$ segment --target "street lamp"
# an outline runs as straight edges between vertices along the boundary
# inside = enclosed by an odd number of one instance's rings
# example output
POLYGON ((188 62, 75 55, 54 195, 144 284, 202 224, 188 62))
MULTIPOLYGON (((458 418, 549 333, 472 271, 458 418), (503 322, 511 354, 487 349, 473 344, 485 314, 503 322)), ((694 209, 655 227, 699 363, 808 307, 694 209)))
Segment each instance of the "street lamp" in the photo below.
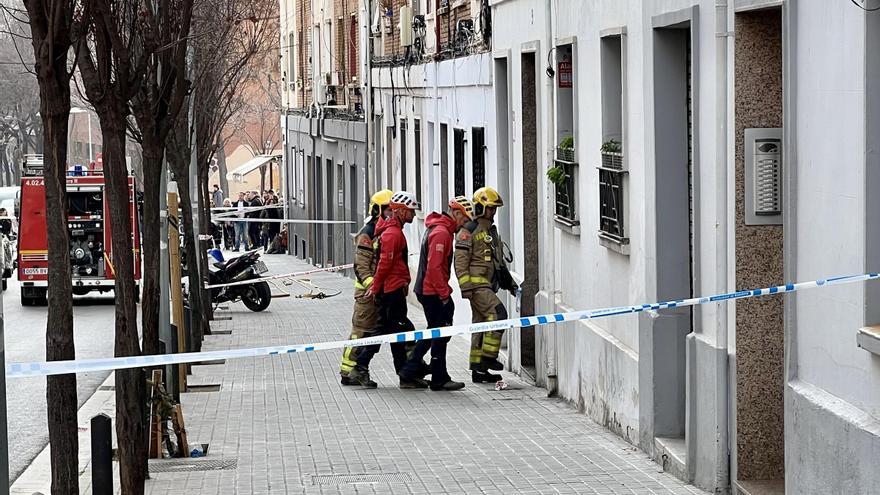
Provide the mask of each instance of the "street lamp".
POLYGON ((70 114, 80 114, 84 113, 87 114, 88 120, 88 128, 89 150, 89 161, 90 163, 94 162, 93 145, 92 139, 91 120, 91 113, 87 110, 80 107, 72 107, 70 110, 70 114))

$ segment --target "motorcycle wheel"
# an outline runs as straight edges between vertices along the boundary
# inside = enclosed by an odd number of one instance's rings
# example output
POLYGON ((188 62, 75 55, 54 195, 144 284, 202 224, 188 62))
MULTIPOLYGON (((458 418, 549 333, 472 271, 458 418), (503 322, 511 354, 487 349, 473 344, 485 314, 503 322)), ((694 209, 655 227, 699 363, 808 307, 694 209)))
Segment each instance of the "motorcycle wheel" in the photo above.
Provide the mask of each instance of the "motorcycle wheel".
POLYGON ((271 300, 271 290, 269 286, 266 282, 260 282, 247 285, 243 291, 242 297, 242 301, 248 309, 255 312, 259 312, 264 310, 268 307, 271 300))

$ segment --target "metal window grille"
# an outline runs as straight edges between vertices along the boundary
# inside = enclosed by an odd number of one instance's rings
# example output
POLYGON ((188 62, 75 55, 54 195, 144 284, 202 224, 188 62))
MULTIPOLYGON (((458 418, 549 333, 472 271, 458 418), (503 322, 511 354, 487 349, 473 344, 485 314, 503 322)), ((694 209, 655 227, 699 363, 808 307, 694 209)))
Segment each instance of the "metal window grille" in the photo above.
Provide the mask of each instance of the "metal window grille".
POLYGON ((565 180, 561 183, 555 185, 555 212, 558 219, 563 220, 567 223, 574 225, 578 225, 576 202, 577 164, 572 162, 556 160, 556 166, 562 167, 565 172, 566 176, 565 180))
POLYGON ((600 233, 610 238, 621 242, 625 241, 624 218, 624 196, 623 179, 625 172, 617 170, 599 168, 599 193, 600 233))
POLYGON ((472 156, 473 178, 473 187, 475 191, 485 185, 485 132, 483 127, 474 127, 472 130, 472 156))
POLYGON ((465 134, 463 129, 454 129, 454 191, 456 196, 461 196, 465 195, 465 169, 464 146, 464 136, 465 134))

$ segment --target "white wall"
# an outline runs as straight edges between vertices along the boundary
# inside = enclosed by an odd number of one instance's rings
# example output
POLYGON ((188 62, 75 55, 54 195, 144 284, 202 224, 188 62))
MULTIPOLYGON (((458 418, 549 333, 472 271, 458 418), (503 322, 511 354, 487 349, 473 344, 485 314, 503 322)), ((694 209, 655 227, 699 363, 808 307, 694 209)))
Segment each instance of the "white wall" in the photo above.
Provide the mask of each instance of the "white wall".
MULTIPOLYGON (((392 154, 394 189, 405 188, 415 193, 415 153, 414 118, 421 120, 422 210, 413 224, 405 229, 409 243, 411 269, 415 271, 418 266, 418 257, 424 226, 424 218, 432 211, 443 211, 447 207, 440 201, 440 124, 445 123, 448 127, 448 198, 454 197, 454 129, 464 129, 467 141, 464 146, 466 189, 468 195, 472 194, 472 149, 471 128, 484 127, 486 150, 486 185, 494 185, 497 179, 496 168, 495 111, 491 72, 492 60, 488 53, 439 62, 402 68, 373 68, 372 75, 375 106, 374 114, 384 118, 376 120, 383 125, 395 112, 398 132, 391 149, 387 150, 384 127, 382 141, 376 145, 382 148, 381 160, 382 178, 386 177, 387 152, 392 154), (407 185, 399 183, 401 165, 399 128, 400 118, 407 118, 407 185)), ((471 317, 468 304, 461 302, 456 282, 451 279, 450 284, 456 292, 456 322, 469 322, 471 317)))
MULTIPOLYGON (((861 11, 822 3, 806 3, 798 7, 798 45, 796 54, 797 88, 797 154, 797 279, 808 280, 865 271, 865 106, 864 15, 861 11)), ((864 286, 859 284, 797 294, 797 379, 810 383, 878 417, 880 413, 880 359, 855 345, 855 331, 864 324, 864 286)))

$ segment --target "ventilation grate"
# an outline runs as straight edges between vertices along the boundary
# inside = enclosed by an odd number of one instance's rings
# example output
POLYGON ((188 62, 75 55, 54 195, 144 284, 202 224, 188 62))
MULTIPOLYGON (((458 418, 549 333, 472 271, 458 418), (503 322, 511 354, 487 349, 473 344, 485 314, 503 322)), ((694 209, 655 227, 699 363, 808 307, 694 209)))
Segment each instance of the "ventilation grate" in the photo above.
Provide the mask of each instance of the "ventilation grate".
POLYGON ((201 458, 185 458, 173 459, 151 460, 149 463, 149 471, 154 473, 165 472, 171 473, 180 472, 193 472, 223 470, 231 470, 237 468, 237 458, 233 457, 205 457, 201 458))
POLYGON ((412 481, 412 476, 408 473, 379 473, 377 474, 350 474, 328 475, 312 475, 311 480, 313 486, 324 485, 335 485, 365 483, 407 483, 412 481))

